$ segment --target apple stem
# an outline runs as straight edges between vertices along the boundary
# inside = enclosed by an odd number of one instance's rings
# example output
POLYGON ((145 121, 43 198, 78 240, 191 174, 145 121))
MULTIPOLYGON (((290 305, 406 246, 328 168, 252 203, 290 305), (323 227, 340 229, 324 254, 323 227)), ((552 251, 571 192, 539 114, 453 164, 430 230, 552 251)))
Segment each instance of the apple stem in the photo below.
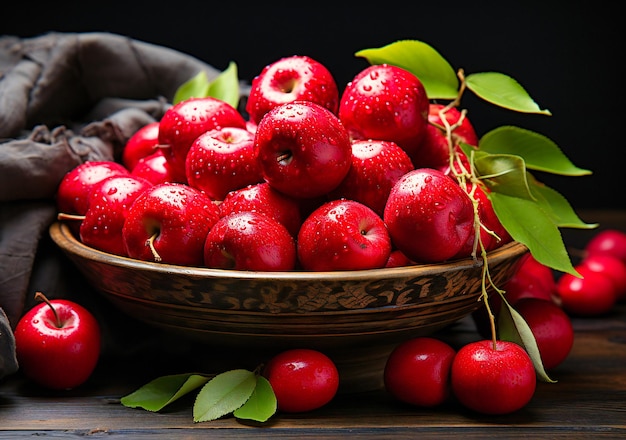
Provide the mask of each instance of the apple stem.
POLYGON ((146 246, 148 246, 153 256, 155 261, 158 262, 162 261, 162 259, 156 249, 154 245, 154 242, 158 235, 158 233, 156 233, 149 237, 146 241, 146 246))
POLYGON ((81 221, 85 219, 85 215, 74 214, 64 213, 58 213, 57 215, 57 219, 61 221, 65 221, 69 220, 76 221, 81 221))
POLYGON ((58 315, 57 311, 48 299, 43 293, 39 291, 35 293, 35 300, 45 302, 52 310, 55 317, 55 323, 57 328, 61 328, 62 324, 58 315))

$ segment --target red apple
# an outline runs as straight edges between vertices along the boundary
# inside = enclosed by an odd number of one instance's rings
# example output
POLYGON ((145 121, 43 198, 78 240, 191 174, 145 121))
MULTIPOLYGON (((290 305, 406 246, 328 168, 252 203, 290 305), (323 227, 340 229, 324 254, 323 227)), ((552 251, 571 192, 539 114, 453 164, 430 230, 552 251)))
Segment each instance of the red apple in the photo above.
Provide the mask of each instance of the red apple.
POLYGON ((321 271, 373 269, 385 267, 391 252, 391 241, 385 225, 381 217, 370 208, 356 201, 345 199, 338 199, 326 203, 311 213, 304 221, 298 234, 297 247, 299 261, 304 270, 321 271))
POLYGON ((20 369, 26 377, 47 388, 59 390, 72 389, 86 382, 94 370, 99 359, 101 346, 101 334, 98 322, 92 314, 80 304, 64 299, 48 300, 39 292, 35 297, 44 301, 27 311, 20 319, 15 329, 16 354, 20 369))
POLYGON ((302 217, 298 201, 277 191, 264 181, 257 184, 249 185, 238 190, 230 191, 219 205, 220 213, 222 217, 233 213, 251 211, 255 211, 269 216, 283 224, 294 238, 296 238, 302 222, 302 217))
POLYGON ((456 353, 454 349, 447 343, 431 337, 417 337, 404 341, 395 347, 388 358, 384 370, 384 382, 386 390, 397 399, 408 404, 424 407, 431 407, 439 405, 445 402, 451 394, 450 381, 451 366, 456 353))
POLYGON ((454 145, 462 142, 474 146, 478 146, 479 139, 475 129, 466 114, 455 107, 448 107, 439 103, 430 103, 429 107, 428 122, 438 128, 445 136, 446 130, 446 126, 444 123, 444 119, 452 129, 451 134, 454 145))
POLYGON ((338 113, 339 118, 353 139, 375 139, 393 141, 406 151, 411 156, 417 155, 428 123, 429 101, 422 83, 414 74, 397 66, 382 64, 369 66, 358 73, 346 86, 341 96, 338 113))
POLYGON ((177 182, 186 183, 185 160, 190 147, 197 137, 209 130, 231 127, 246 128, 246 119, 233 107, 224 101, 211 97, 203 97, 201 98, 190 98, 174 105, 168 109, 160 120, 159 129, 159 144, 172 169, 172 173, 177 182))
POLYGON ((558 366, 566 359, 570 352, 574 341, 574 332, 570 317, 567 314, 562 308, 551 300, 547 300, 527 297, 517 301, 514 308, 524 319, 530 328, 537 343, 538 349, 540 353, 543 366, 546 370, 552 369, 558 366))
POLYGON ((159 144, 159 122, 155 121, 142 127, 131 136, 126 143, 122 152, 121 163, 131 172, 139 160, 144 157, 151 155, 156 151, 159 144))
POLYGON ((613 282, 615 289, 618 301, 626 299, 626 264, 620 259, 614 255, 609 253, 593 253, 586 255, 580 263, 586 269, 600 273, 605 275, 613 282))
POLYGON ((441 262, 455 257, 467 243, 470 236, 474 231, 474 210, 469 196, 452 178, 435 169, 422 168, 411 171, 402 176, 390 191, 384 214, 384 219, 395 247, 405 253, 408 258, 417 262, 428 263, 441 262))
POLYGON ((519 410, 528 404, 534 395, 536 387, 536 374, 532 361, 526 351, 518 344, 511 342, 498 340, 495 344, 490 340, 480 340, 466 345, 460 348, 454 358, 451 369, 451 384, 453 393, 459 402, 464 406, 479 413, 488 414, 507 414, 519 410))
POLYGON ((337 114, 339 94, 337 85, 331 72, 321 63, 307 56, 294 55, 282 58, 266 66, 252 81, 246 107, 246 111, 253 122, 258 124, 266 113, 276 106, 295 101, 301 100, 314 102, 337 114))
POLYGON ((397 249, 393 249, 391 252, 385 267, 402 267, 414 264, 403 252, 397 249))
POLYGON ((155 185, 142 193, 130 207, 122 231, 124 241, 129 257, 141 260, 189 266, 202 266, 204 244, 209 230, 219 218, 219 207, 206 195, 200 191, 182 183, 165 183, 155 185))
POLYGON ((111 161, 88 161, 77 166, 65 174, 56 191, 56 199, 57 209, 60 213, 71 214, 84 215, 87 210, 89 202, 89 194, 93 188, 93 186, 108 177, 115 175, 128 175, 129 171, 121 164, 111 161))
POLYGON ((207 267, 223 269, 258 271, 288 271, 294 269, 296 262, 296 249, 295 240, 284 226, 273 218, 256 211, 233 213, 221 218, 216 222, 208 233, 204 247, 204 263, 207 267))
POLYGON ((139 195, 154 185, 143 178, 130 175, 127 176, 112 176, 105 179, 94 187, 90 195, 89 207, 80 226, 80 239, 86 245, 105 252, 123 256, 128 256, 122 235, 122 230, 124 222, 130 207, 139 195))
POLYGON ((131 171, 131 175, 143 178, 154 184, 170 182, 174 182, 175 180, 169 163, 160 149, 157 149, 156 151, 149 155, 140 159, 131 171))
POLYGON ((316 350, 304 348, 296 348, 286 350, 275 355, 269 360, 265 366, 262 374, 269 382, 276 396, 278 409, 284 412, 293 413, 308 412, 322 407, 330 402, 335 396, 339 387, 339 372, 333 360, 325 354, 316 350))
POLYGON ((258 183, 262 181, 261 173, 259 165, 254 154, 254 134, 245 129, 234 127, 223 127, 225 128, 208 131, 198 137, 192 144, 188 152, 186 162, 186 177, 189 185, 202 191, 215 200, 222 200, 231 191, 242 188, 248 185, 258 183))
POLYGON ((585 247, 585 251, 589 254, 602 253, 608 253, 622 260, 626 265, 626 232, 615 229, 607 229, 600 231, 589 240, 585 247))
POLYGON ((398 179, 409 171, 413 170, 413 165, 407 153, 396 144, 390 141, 372 140, 358 140, 352 142, 352 158, 350 170, 338 187, 329 194, 331 198, 345 198, 359 201, 372 209, 382 217, 389 192, 398 179))
POLYGON ((517 269, 510 279, 502 286, 506 293, 507 301, 512 305, 524 298, 538 298, 551 301, 554 301, 556 293, 556 280, 551 268, 538 262, 530 253, 526 253, 522 258, 517 269))
POLYGON ((599 316, 607 313, 612 310, 617 301, 617 294, 615 286, 611 278, 603 273, 597 272, 589 269, 578 263, 574 268, 583 276, 581 277, 568 273, 563 273, 557 281, 557 296, 563 309, 570 314, 581 316, 599 316))
MULTIPOLYGON (((489 252, 513 240, 508 232, 501 223, 494 210, 491 202, 487 195, 488 188, 479 185, 475 185, 468 182, 466 191, 470 197, 477 201, 478 205, 478 215, 480 223, 480 237, 485 251, 489 252)), ((471 255, 474 250, 475 240, 476 234, 473 230, 465 244, 453 258, 465 258, 471 255)), ((477 245, 476 250, 477 254, 480 254, 481 250, 477 245)))
POLYGON ((255 154, 259 161, 263 177, 272 187, 288 195, 299 198, 315 198, 326 194, 337 187, 346 176, 351 166, 351 148, 349 136, 339 120, 333 113, 324 107, 309 101, 297 101, 276 107, 269 111, 258 124, 255 139, 255 154))

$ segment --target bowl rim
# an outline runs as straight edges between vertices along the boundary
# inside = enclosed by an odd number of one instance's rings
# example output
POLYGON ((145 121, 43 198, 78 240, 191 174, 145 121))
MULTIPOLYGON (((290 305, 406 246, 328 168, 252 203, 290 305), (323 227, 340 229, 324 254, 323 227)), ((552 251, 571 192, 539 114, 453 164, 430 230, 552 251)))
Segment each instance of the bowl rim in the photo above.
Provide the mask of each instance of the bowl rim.
MULTIPOLYGON (((49 228, 49 235, 59 248, 67 254, 113 266, 123 267, 141 271, 153 271, 175 275, 180 275, 203 278, 224 278, 268 280, 286 279, 298 281, 341 281, 370 280, 374 278, 385 278, 389 279, 438 273, 454 270, 479 267, 483 265, 481 257, 475 260, 471 257, 440 263, 434 263, 375 269, 326 271, 320 272, 299 270, 287 271, 248 271, 177 265, 140 260, 108 253, 85 245, 73 234, 69 225, 61 221, 54 221, 49 228)), ((488 253, 488 260, 494 262, 527 252, 528 248, 520 242, 512 241, 488 253)))

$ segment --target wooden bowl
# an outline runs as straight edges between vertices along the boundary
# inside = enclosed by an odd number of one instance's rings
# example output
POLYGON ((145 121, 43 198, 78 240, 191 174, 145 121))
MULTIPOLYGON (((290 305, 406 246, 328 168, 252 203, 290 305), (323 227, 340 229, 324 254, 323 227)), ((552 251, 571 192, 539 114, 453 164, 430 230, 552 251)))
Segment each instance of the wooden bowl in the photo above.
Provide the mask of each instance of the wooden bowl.
MULTIPOLYGON (((470 258, 447 263, 368 270, 328 272, 257 272, 188 267, 141 261, 105 253, 84 245, 73 235, 67 225, 58 222, 51 225, 49 232, 54 241, 84 275, 89 283, 122 311, 143 322, 220 347, 231 348, 243 347, 248 352, 275 351, 296 347, 309 347, 324 351, 349 370, 350 380, 361 389, 375 362, 378 373, 394 344, 411 337, 430 335, 470 314, 480 306, 482 262, 470 258)), ((523 245, 514 241, 491 252, 488 257, 490 273, 496 285, 501 286, 514 272, 517 261, 529 250, 523 245)), ((378 386, 382 377, 375 377, 378 386)))

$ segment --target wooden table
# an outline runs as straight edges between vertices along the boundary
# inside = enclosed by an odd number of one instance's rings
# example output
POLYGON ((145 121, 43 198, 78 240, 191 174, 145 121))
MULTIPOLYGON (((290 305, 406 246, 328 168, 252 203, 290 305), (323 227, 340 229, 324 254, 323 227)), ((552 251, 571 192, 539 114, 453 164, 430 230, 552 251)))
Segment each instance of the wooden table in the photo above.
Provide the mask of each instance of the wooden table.
MULTIPOLYGON (((462 436, 467 439, 491 437, 504 438, 626 438, 626 304, 620 304, 609 315, 592 318, 573 318, 576 334, 574 346, 568 359, 549 373, 558 383, 538 383, 536 394, 528 405, 517 413, 501 416, 479 415, 463 408, 453 399, 441 407, 430 409, 415 408, 397 402, 381 389, 361 393, 339 394, 330 404, 313 412, 294 415, 278 413, 266 424, 244 423, 229 416, 213 422, 196 423, 192 421, 192 395, 188 396, 159 413, 127 408, 119 403, 119 398, 133 391, 151 379, 176 367, 184 369, 186 358, 167 356, 157 351, 102 359, 92 378, 83 386, 67 392, 44 391, 30 383, 18 373, 0 381, 0 438, 21 438, 44 435, 56 438, 75 438, 84 436, 114 438, 196 438, 294 438, 328 439, 348 436, 367 439, 392 438, 417 438, 462 436)), ((441 336, 458 345, 478 338, 473 322, 467 318, 443 332, 441 336)), ((601 221, 603 227, 620 227, 626 231, 626 213, 591 213, 582 217, 587 221, 601 221)), ((570 238, 579 245, 589 238, 591 233, 574 233, 570 238)))

